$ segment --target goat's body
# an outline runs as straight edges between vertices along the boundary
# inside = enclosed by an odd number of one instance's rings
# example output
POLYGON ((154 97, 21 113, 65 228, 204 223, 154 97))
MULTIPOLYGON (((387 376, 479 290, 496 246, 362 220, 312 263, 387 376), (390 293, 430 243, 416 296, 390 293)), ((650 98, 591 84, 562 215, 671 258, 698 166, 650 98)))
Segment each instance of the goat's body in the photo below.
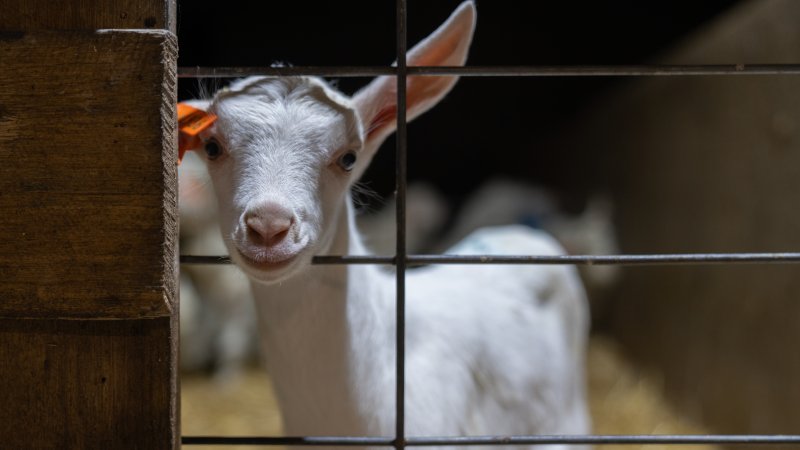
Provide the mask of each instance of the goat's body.
MULTIPOLYGON (((585 299, 574 268, 563 266, 456 266, 428 267, 408 277, 408 324, 407 341, 409 432, 418 435, 437 435, 444 430, 455 435, 575 434, 588 433, 588 421, 585 412, 583 378, 583 356, 588 324, 585 299), (425 387, 425 391, 414 393, 414 385, 425 387), (418 421, 411 420, 414 412, 422 416, 418 421), (430 386, 430 379, 440 380, 437 386, 430 386)), ((511 226, 482 229, 472 234, 448 254, 519 254, 552 255, 562 253, 558 244, 547 235, 527 227, 511 226)))
MULTIPOLYGON (((408 436, 544 434, 579 434, 588 432, 583 380, 583 357, 587 326, 585 299, 573 267, 564 266, 435 266, 407 272, 406 397, 406 427, 408 436)), ((390 436, 394 435, 395 350, 395 275, 374 266, 351 265, 347 266, 312 266, 306 275, 274 286, 253 285, 260 317, 262 342, 284 416, 286 432, 291 435, 345 435, 390 436)), ((506 227, 481 230, 453 250, 460 253, 559 254, 561 248, 548 236, 526 227, 506 227)), ((338 233, 331 248, 351 254, 366 253, 353 228, 352 217, 338 221, 345 229, 338 233)))
MULTIPOLYGON (((216 96, 207 109, 218 117, 213 127, 201 134, 220 206, 222 231, 232 258, 251 279, 259 317, 261 338, 289 435, 395 435, 395 277, 375 266, 312 266, 314 254, 367 254, 355 226, 350 190, 384 140, 396 127, 396 79, 387 76, 378 77, 350 98, 334 90, 321 79, 310 77, 244 79, 216 96)), ((406 435, 557 434, 583 433, 589 430, 583 392, 583 361, 588 309, 576 270, 563 266, 451 266, 421 269, 407 273, 406 396, 406 435)), ((430 36, 407 52, 408 65, 463 65, 475 25, 475 5, 467 0, 430 36)), ((453 251, 465 253, 557 254, 562 250, 551 238, 529 229, 512 227, 479 232, 453 251)), ((437 103, 456 84, 455 76, 407 77, 406 117, 409 121, 437 103)))

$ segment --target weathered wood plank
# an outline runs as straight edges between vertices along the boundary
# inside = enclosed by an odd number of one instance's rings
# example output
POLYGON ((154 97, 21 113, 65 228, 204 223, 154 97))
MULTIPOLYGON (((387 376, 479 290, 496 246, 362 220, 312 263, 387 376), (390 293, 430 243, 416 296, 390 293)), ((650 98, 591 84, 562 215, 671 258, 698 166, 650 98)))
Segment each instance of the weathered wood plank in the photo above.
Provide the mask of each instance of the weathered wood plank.
POLYGON ((170 340, 170 318, 107 321, 0 319, 0 406, 0 447, 12 449, 162 449, 178 448, 176 427, 177 409, 174 398, 177 383, 170 340))
POLYGON ((95 318, 137 318, 169 315, 176 302, 176 195, 174 114, 176 42, 173 35, 164 31, 107 31, 93 32, 5 34, 0 42, 0 162, 0 317, 95 318))
POLYGON ((175 0, 4 0, 0 17, 0 30, 28 31, 39 30, 90 30, 102 28, 129 29, 163 29, 175 31, 175 0))

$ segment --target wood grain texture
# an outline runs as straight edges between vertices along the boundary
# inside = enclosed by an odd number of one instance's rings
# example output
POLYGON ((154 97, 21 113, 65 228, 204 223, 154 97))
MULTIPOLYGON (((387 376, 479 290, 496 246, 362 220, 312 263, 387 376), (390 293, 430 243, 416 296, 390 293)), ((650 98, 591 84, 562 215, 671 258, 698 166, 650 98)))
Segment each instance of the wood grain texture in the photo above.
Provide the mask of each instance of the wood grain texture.
POLYGON ((10 449, 161 449, 179 448, 176 423, 177 412, 174 400, 176 385, 170 340, 170 318, 107 321, 0 319, 0 406, 0 447, 10 449))
POLYGON ((125 29, 165 29, 175 32, 175 0, 3 0, 0 18, 0 30, 13 31, 58 30, 91 30, 104 28, 125 29))
POLYGON ((0 36, 0 162, 0 317, 95 318, 137 318, 169 315, 176 305, 177 242, 175 140, 174 124, 176 43, 173 34, 163 31, 106 31, 94 32, 26 33, 0 36))

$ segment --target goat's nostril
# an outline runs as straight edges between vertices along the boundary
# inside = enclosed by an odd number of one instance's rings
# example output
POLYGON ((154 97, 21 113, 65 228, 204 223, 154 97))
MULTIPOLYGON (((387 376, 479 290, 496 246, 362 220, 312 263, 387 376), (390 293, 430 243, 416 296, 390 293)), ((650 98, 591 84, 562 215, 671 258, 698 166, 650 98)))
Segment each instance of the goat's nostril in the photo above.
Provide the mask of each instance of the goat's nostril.
POLYGON ((247 218, 246 221, 248 237, 250 240, 266 246, 273 246, 278 244, 286 238, 293 223, 292 218, 280 217, 263 217, 255 215, 247 218))
POLYGON ((268 246, 273 246, 279 243, 285 239, 289 232, 289 228, 288 226, 281 231, 277 232, 265 240, 268 246))

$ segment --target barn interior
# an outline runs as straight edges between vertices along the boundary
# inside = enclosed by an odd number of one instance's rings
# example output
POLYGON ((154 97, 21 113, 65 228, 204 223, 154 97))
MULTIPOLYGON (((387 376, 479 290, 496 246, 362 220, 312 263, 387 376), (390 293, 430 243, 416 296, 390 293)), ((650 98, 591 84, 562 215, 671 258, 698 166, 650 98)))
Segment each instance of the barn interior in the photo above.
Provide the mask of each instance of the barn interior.
MULTIPOLYGON (((788 252, 800 249, 800 214, 793 211, 800 188, 800 78, 788 74, 642 77, 464 77, 442 103, 408 127, 409 207, 420 227, 415 253, 441 252, 472 224, 489 224, 498 217, 548 227, 574 253, 664 254, 683 253, 788 252), (490 200, 515 199, 498 212, 490 200)), ((795 434, 800 432, 796 405, 800 395, 800 356, 792 346, 800 340, 797 266, 784 264, 722 264, 628 267, 586 272, 593 318, 593 337, 588 368, 595 433, 602 434, 795 434)), ((478 25, 468 64, 477 66, 622 65, 649 64, 794 64, 800 61, 800 3, 790 0, 718 0, 699 2, 516 2, 478 1, 478 25)), ((395 3, 356 0, 344 2, 263 2, 248 6, 179 2, 178 9, 179 66, 267 66, 277 63, 299 66, 380 66, 395 60, 395 3)), ((225 334, 219 324, 183 338, 183 356, 200 355, 188 362, 182 384, 183 434, 280 434, 280 419, 272 396, 252 358, 253 345, 231 359, 216 343, 225 334)), ((371 229, 376 245, 393 236, 394 140, 389 138, 364 178, 363 185, 375 194, 361 196, 365 228, 371 229)), ((459 2, 408 0, 409 45, 428 35, 459 2)), ((180 79, 179 97, 186 100, 227 81, 180 79)), ((187 331, 215 321, 212 312, 183 313, 187 331)), ((362 77, 334 80, 341 90, 350 94, 368 81, 362 77)), ((185 276, 209 277, 210 271, 236 271, 226 267, 184 267, 185 276)), ((185 235, 182 252, 213 252, 185 235)), ((182 286, 182 295, 203 298, 202 289, 182 286)), ((187 228, 193 219, 184 204, 182 219, 187 228)))

